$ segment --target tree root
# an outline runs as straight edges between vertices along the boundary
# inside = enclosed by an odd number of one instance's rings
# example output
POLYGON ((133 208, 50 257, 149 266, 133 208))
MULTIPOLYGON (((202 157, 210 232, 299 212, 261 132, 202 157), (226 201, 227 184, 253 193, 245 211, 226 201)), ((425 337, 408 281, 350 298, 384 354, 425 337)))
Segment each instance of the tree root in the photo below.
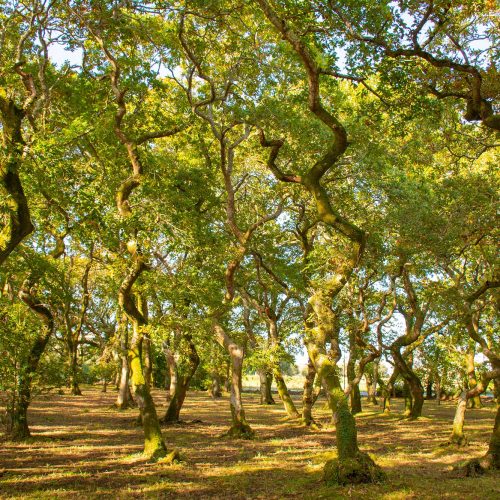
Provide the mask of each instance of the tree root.
POLYGON ((328 461, 325 465, 323 478, 327 485, 339 485, 354 484, 375 483, 382 482, 385 478, 385 474, 381 469, 371 458, 368 454, 361 452, 357 452, 356 456, 351 458, 336 459, 328 461))
POLYGON ((159 458, 157 461, 157 463, 168 465, 172 465, 181 461, 181 457, 179 452, 178 450, 174 450, 169 453, 163 457, 159 458))
POLYGON ((442 446, 459 447, 459 448, 464 447, 469 445, 469 441, 467 437, 464 435, 460 436, 456 436, 452 435, 447 443, 442 444, 442 446))
POLYGON ((255 433, 251 427, 247 424, 240 424, 231 426, 227 432, 222 435, 222 437, 227 437, 233 439, 244 439, 249 440, 255 438, 255 433))
POLYGON ((486 455, 478 459, 473 459, 467 462, 462 468, 463 472, 464 472, 466 477, 477 477, 482 475, 491 470, 499 469, 499 465, 495 461, 493 456, 491 453, 487 453, 486 455))

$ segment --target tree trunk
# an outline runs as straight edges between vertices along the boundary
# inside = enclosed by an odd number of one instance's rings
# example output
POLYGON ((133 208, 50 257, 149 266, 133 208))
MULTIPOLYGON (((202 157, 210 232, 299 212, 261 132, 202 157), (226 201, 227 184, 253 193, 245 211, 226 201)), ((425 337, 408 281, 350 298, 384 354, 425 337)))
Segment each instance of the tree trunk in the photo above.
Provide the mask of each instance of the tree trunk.
POLYGON ((23 239, 33 231, 34 227, 31 221, 28 202, 23 189, 19 175, 19 168, 22 162, 24 143, 22 135, 23 120, 25 116, 25 111, 17 106, 12 99, 0 96, 0 111, 3 139, 2 143, 6 156, 0 164, 0 196, 3 202, 4 215, 8 215, 8 219, 0 232, 0 266, 23 239))
POLYGON ((140 275, 146 268, 145 262, 137 255, 132 267, 119 288, 119 303, 125 312, 134 329, 128 352, 132 386, 135 400, 139 408, 144 432, 144 454, 150 458, 157 459, 165 456, 167 452, 161 431, 155 405, 145 379, 143 370, 142 345, 144 334, 144 328, 147 324, 146 318, 143 314, 144 306, 144 298, 140 295, 134 296, 131 292, 132 287, 140 275))
POLYGON ((493 431, 490 440, 488 451, 486 457, 490 464, 490 468, 500 469, 500 405, 497 405, 497 409, 493 431))
POLYGON ((156 409, 147 384, 145 378, 141 359, 142 341, 141 325, 133 322, 133 335, 129 351, 129 360, 131 372, 131 381, 135 400, 137 404, 141 414, 145 440, 144 445, 144 454, 154 459, 160 458, 166 454, 166 447, 162 436, 156 409))
MULTIPOLYGON (((497 410, 492 435, 491 435, 487 453, 483 457, 469 461, 465 468, 467 476, 476 476, 485 472, 484 471, 493 469, 500 470, 500 394, 497 390, 500 384, 500 379, 496 377, 494 378, 495 386, 495 394, 497 401, 497 410)), ((493 369, 498 373, 499 367, 500 369, 499 358, 490 353, 492 360, 493 369)), ((485 391, 487 386, 483 386, 485 391)))
MULTIPOLYGON (((276 383, 279 396, 283 404, 288 417, 293 418, 301 418, 290 395, 281 371, 280 360, 273 357, 271 360, 272 366, 272 371, 276 383)), ((275 313, 271 314, 267 314, 267 318, 269 329, 269 335, 271 342, 271 346, 275 349, 280 343, 277 318, 275 313)))
POLYGON ((123 329, 120 342, 120 352, 121 366, 117 399, 115 405, 118 409, 122 410, 133 407, 134 405, 129 383, 130 375, 130 370, 127 352, 128 346, 128 334, 126 326, 123 329))
POLYGON ((216 337, 221 346, 225 348, 230 357, 230 405, 232 420, 232 424, 226 435, 230 437, 248 439, 252 438, 254 434, 246 419, 241 396, 242 392, 242 375, 244 354, 244 350, 230 338, 219 323, 214 318, 213 326, 216 337))
MULTIPOLYGON (((188 339, 189 347, 189 355, 186 361, 186 366, 183 374, 178 377, 178 381, 175 388, 175 392, 172 394, 171 399, 164 418, 162 422, 169 423, 176 423, 180 421, 180 414, 189 386, 190 382, 199 365, 200 359, 195 348, 195 347, 190 338, 188 339)), ((179 373, 179 363, 175 372, 179 373)))
POLYGON ((468 391, 464 390, 460 393, 453 423, 453 427, 451 436, 449 440, 450 444, 454 444, 460 446, 467 445, 468 441, 463 431, 464 426, 465 414, 467 406, 467 392, 468 391))
POLYGON ((12 407, 7 437, 13 440, 23 440, 30 437, 27 415, 28 408, 31 401, 31 390, 33 378, 35 375, 41 358, 54 329, 54 319, 52 313, 48 307, 37 300, 31 293, 32 287, 36 284, 36 279, 31 275, 23 284, 19 293, 19 296, 24 303, 43 320, 43 325, 39 334, 33 344, 26 359, 20 369, 17 382, 17 399, 12 407))
POLYGON ((166 393, 166 398, 167 402, 170 402, 177 389, 178 379, 177 361, 176 356, 172 349, 170 348, 170 344, 166 341, 164 341, 163 346, 163 350, 167 364, 168 376, 168 387, 166 393))
MULTIPOLYGON (((347 378, 349 383, 353 383, 352 382, 356 376, 355 369, 355 365, 357 357, 357 351, 354 332, 350 328, 349 333, 349 358, 347 363, 346 372, 347 378)), ((359 388, 359 384, 355 384, 352 388, 349 396, 350 398, 351 413, 354 415, 362 411, 361 400, 361 396, 359 388)))
POLYGON ((394 361, 399 373, 408 385, 412 400, 412 405, 411 410, 408 415, 404 415, 411 419, 415 419, 421 416, 424 399, 423 395, 424 393, 421 382, 411 367, 411 359, 407 364, 400 352, 399 347, 394 347, 391 351, 394 361))
MULTIPOLYGON (((468 386, 469 390, 474 389, 477 385, 477 380, 475 372, 475 341, 470 338, 468 350, 466 356, 467 375, 468 381, 468 386)), ((480 396, 479 395, 468 399, 468 407, 471 409, 475 409, 483 407, 480 396)))
POLYGON ((373 376, 368 375, 371 379, 371 383, 369 386, 367 380, 368 403, 375 405, 378 405, 378 402, 376 398, 377 389, 378 375, 380 358, 376 358, 373 363, 373 376))
POLYGON ((292 399, 290 395, 284 379, 280 371, 275 369, 274 375, 277 387, 278 393, 283 404, 288 417, 293 418, 301 418, 292 399))
POLYGON ((335 482, 340 484, 356 482, 371 482, 379 480, 383 475, 380 469, 367 454, 360 451, 358 447, 356 423, 354 417, 349 410, 347 397, 342 389, 335 360, 328 356, 326 349, 326 338, 335 347, 338 343, 338 335, 340 327, 334 313, 331 308, 331 296, 317 290, 309 300, 310 313, 306 315, 306 345, 309 356, 327 394, 330 408, 336 427, 336 442, 338 454, 338 459, 326 462, 324 470, 324 477, 327 482, 335 482))
POLYGON ((272 396, 271 388, 272 380, 272 374, 263 369, 258 370, 260 386, 260 405, 269 405, 276 404, 272 396))
POLYGON ((222 397, 221 380, 221 376, 217 373, 213 373, 211 377, 212 381, 210 389, 210 394, 213 399, 220 398, 222 397))
POLYGON ((440 405, 441 403, 442 392, 441 389, 441 380, 438 374, 436 377, 435 383, 436 391, 436 396, 437 404, 440 405))
POLYGON ((314 381, 315 379, 316 371, 313 364, 311 360, 309 359, 307 367, 307 373, 304 382, 302 403, 303 401, 302 416, 302 420, 305 426, 309 426, 314 424, 314 420, 312 416, 312 408, 314 403, 313 398, 314 381))
POLYGON ((407 417, 411 417, 412 413, 413 405, 413 399, 411 391, 408 383, 405 379, 404 384, 404 401, 405 405, 404 416, 407 417))
POLYGON ((430 373, 429 375, 426 386, 426 399, 431 400, 429 399, 433 399, 433 381, 432 376, 430 373))
POLYGON ((27 414, 28 408, 31 401, 31 387, 33 378, 36 373, 39 362, 52 333, 54 326, 52 316, 47 318, 40 335, 35 341, 26 360, 20 370, 17 383, 17 403, 14 407, 10 420, 11 427, 8 431, 8 436, 11 440, 16 441, 24 440, 30 437, 27 414))
POLYGON ((391 410, 391 397, 393 394, 394 389, 394 385, 399 375, 397 368, 395 368, 392 374, 385 387, 382 388, 383 398, 383 408, 384 414, 389 414, 391 410))
MULTIPOLYGON (((68 343, 69 381, 70 394, 76 396, 82 395, 81 389, 80 389, 78 381, 78 343, 71 339, 68 343)), ((68 335, 72 335, 71 331, 68 335)))
POLYGON ((152 390, 152 381, 153 363, 151 347, 151 343, 150 339, 146 337, 143 341, 143 345, 144 367, 144 375, 146 384, 148 389, 152 390))

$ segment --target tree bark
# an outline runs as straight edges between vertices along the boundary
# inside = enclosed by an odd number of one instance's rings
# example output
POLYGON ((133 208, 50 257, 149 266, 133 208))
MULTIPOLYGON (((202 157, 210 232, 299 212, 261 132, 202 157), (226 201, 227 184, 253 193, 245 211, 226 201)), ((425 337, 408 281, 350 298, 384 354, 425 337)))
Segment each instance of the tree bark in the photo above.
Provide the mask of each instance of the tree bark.
POLYGON ((136 255, 135 260, 129 272, 122 283, 119 290, 119 303, 125 312, 132 325, 133 331, 128 353, 131 376, 131 381, 135 400, 139 408, 144 432, 144 454, 153 459, 158 459, 165 456, 167 452, 161 431, 155 405, 145 379, 144 375, 142 353, 142 345, 144 337, 144 328, 147 323, 145 317, 142 313, 143 307, 142 301, 145 300, 140 295, 134 296, 131 291, 134 284, 140 275, 147 267, 141 256, 136 255))
POLYGON ((40 331, 33 343, 27 357, 21 365, 17 382, 17 400, 12 408, 7 436, 12 440, 19 441, 30 437, 30 433, 27 414, 28 408, 31 401, 31 390, 33 378, 35 375, 41 358, 54 329, 54 319, 50 308, 46 305, 41 303, 37 298, 32 295, 32 289, 36 282, 36 278, 33 275, 24 281, 19 294, 20 299, 36 314, 42 319, 42 326, 40 331))
POLYGON ((128 331, 126 323, 126 318, 121 318, 121 323, 120 327, 121 331, 120 346, 120 359, 121 363, 119 378, 119 384, 117 398, 115 405, 118 409, 123 410, 135 406, 130 389, 130 369, 128 357, 128 331))
POLYGON ((376 397, 377 389, 378 376, 380 357, 373 361, 373 377, 369 373, 368 375, 371 379, 371 383, 368 387, 368 383, 367 381, 368 403, 375 405, 379 405, 376 397))
POLYGON ((145 337, 143 341, 143 345, 144 369, 144 375, 146 384, 151 391, 152 388, 152 381, 153 363, 151 347, 151 343, 150 339, 145 337))
POLYGON ((384 414, 389 414, 391 410, 391 397, 394 389, 394 385, 399 375, 399 370, 395 367, 393 372, 386 385, 382 388, 383 400, 383 408, 384 414))
POLYGON ((391 350, 395 364, 398 369, 398 371, 408 385, 412 400, 412 407, 408 414, 404 415, 411 419, 415 419, 421 416, 424 399, 424 391, 420 380, 411 367, 411 362, 406 362, 400 351, 400 347, 394 346, 391 350))
POLYGON ((69 375, 69 379, 68 383, 70 390, 70 394, 76 396, 82 395, 78 380, 78 344, 72 341, 68 343, 68 353, 69 375))
MULTIPOLYGON (((475 370, 475 341, 472 339, 470 339, 468 349, 466 355, 467 376, 468 380, 468 386, 469 390, 474 389, 477 385, 477 380, 475 370)), ((468 399, 468 407, 471 409, 475 409, 480 408, 483 406, 479 395, 468 399)))
POLYGON ((22 161, 24 142, 22 135, 22 125, 25 115, 25 111, 17 106, 12 99, 0 98, 0 112, 4 149, 6 158, 0 161, 0 194, 3 199, 2 204, 7 208, 9 216, 8 221, 0 232, 0 266, 23 239, 33 231, 34 227, 31 221, 28 203, 20 180, 19 171, 22 161))
MULTIPOLYGON (((287 414, 291 418, 301 418, 290 395, 282 373, 279 359, 271 359, 272 369, 272 373, 276 382, 278 393, 287 414)), ((269 335, 271 342, 271 346, 274 348, 280 344, 280 340, 278 330, 277 316, 273 311, 272 315, 269 310, 267 316, 269 328, 269 335)))
POLYGON ((460 446, 465 446, 468 442, 463 430, 464 428, 465 413, 467 408, 467 391, 463 390, 460 394, 458 401, 453 423, 452 433, 450 439, 450 444, 454 444, 460 446))
POLYGON ((260 386, 260 405, 271 405, 276 404, 272 396, 272 379, 273 375, 264 369, 259 369, 258 371, 260 386))
POLYGON ((249 439, 253 437, 254 433, 246 420, 241 394, 242 394, 242 376, 244 353, 243 348, 234 342, 227 334, 219 323, 214 318, 213 326, 216 337, 221 346, 225 348, 230 357, 230 404, 232 424, 226 435, 230 437, 249 439))
POLYGON ((316 372, 314 365, 309 358, 307 368, 307 373, 304 381, 302 403, 303 403, 302 414, 302 420, 305 426, 310 426, 314 424, 314 420, 312 416, 313 398, 313 393, 314 383, 316 372))
POLYGON ((176 363, 175 371, 177 375, 177 381, 174 392, 171 395, 171 399, 164 418, 162 422, 169 423, 176 423, 180 421, 180 414, 189 386, 190 382, 198 367, 200 362, 200 360, 193 342, 190 337, 185 339, 187 340, 189 349, 189 354, 183 365, 182 373, 179 373, 179 367, 180 363, 176 363))
POLYGON ((430 373, 427 380, 426 389, 426 399, 431 400, 429 399, 433 399, 433 381, 432 376, 430 373))
POLYGON ((275 371, 274 375, 276 383, 279 396, 283 404, 288 417, 293 418, 301 418, 292 399, 289 392, 285 381, 280 371, 275 371))
POLYGON ((213 373, 211 379, 212 380, 210 388, 210 394, 213 399, 221 398, 222 396, 221 382, 221 378, 219 374, 217 373, 213 373))
MULTIPOLYGON (((349 383, 352 383, 356 376, 355 370, 355 366, 357 357, 357 349, 354 330, 349 329, 349 357, 346 368, 346 372, 347 378, 349 383)), ((359 384, 355 384, 352 388, 349 395, 350 401, 351 413, 354 415, 362 412, 361 396, 359 388, 359 384)))

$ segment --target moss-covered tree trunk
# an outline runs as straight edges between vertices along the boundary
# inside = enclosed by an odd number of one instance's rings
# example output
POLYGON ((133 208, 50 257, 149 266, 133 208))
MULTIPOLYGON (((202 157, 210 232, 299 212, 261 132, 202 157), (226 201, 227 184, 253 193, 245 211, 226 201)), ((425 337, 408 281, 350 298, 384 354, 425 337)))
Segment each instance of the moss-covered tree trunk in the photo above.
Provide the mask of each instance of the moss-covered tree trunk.
POLYGON ((334 344, 337 340, 338 330, 335 316, 329 304, 329 295, 318 291, 309 300, 310 311, 306 321, 306 346, 310 358, 326 392, 329 396, 328 400, 336 428, 336 442, 338 454, 338 458, 325 464, 324 472, 326 481, 339 484, 373 482, 381 479, 383 475, 380 469, 367 454, 360 451, 358 445, 356 423, 354 417, 349 409, 348 400, 342 389, 336 363, 327 353, 325 344, 327 338, 334 344))
MULTIPOLYGON (((14 407, 10 420, 10 428, 8 432, 8 437, 14 441, 20 441, 30 437, 30 433, 27 414, 29 405, 31 401, 31 393, 32 381, 38 367, 39 362, 52 333, 54 325, 52 316, 47 314, 46 318, 42 327, 41 331, 35 340, 26 359, 21 366, 17 382, 17 403, 14 407)), ((45 310, 50 314, 50 312, 47 307, 45 310)), ((42 311, 41 307, 39 307, 38 311, 42 311)))
POLYGON ((314 422, 312 415, 312 410, 314 402, 313 397, 314 383, 316 372, 313 362, 309 358, 307 368, 307 372, 304 381, 302 403, 303 404, 302 411, 302 419, 303 423, 307 426, 311 426, 314 422))
POLYGON ((293 401, 290 394, 285 381, 280 370, 279 372, 275 371, 274 375, 279 396, 283 404, 288 417, 293 418, 300 418, 300 414, 299 414, 293 401))
POLYGON ((20 291, 19 296, 30 309, 42 319, 42 326, 31 347, 26 358, 21 364, 19 371, 17 382, 17 398, 12 407, 7 432, 7 437, 13 440, 19 441, 30 437, 30 433, 27 414, 29 405, 31 401, 31 391, 33 378, 35 375, 41 358, 54 329, 54 319, 51 311, 47 305, 43 304, 33 295, 32 290, 36 282, 36 278, 33 275, 24 281, 20 291))
POLYGON ((456 445, 461 446, 467 445, 468 441, 464 433, 464 427, 465 415, 467 407, 467 391, 463 390, 460 394, 457 405, 454 418, 452 432, 449 442, 456 445))
POLYGON ((24 142, 22 135, 23 120, 25 116, 25 111, 16 105, 14 100, 0 96, 0 113, 2 133, 2 143, 3 147, 0 153, 0 198, 2 202, 2 211, 7 211, 8 219, 0 232, 0 266, 23 239, 33 231, 34 227, 31 221, 28 203, 21 182, 19 171, 22 161, 24 142))
MULTIPOLYGON (((356 361, 358 357, 358 351, 355 336, 354 328, 349 328, 349 356, 346 368, 346 374, 349 383, 352 383, 356 376, 355 367, 356 369, 356 361)), ((358 384, 353 385, 349 395, 351 411, 353 415, 361 413, 362 409, 361 396, 358 384)))
POLYGON ((306 344, 309 356, 326 390, 332 412, 336 417, 337 448, 339 453, 337 462, 327 462, 324 471, 326 481, 340 483, 369 482, 381 479, 381 471, 368 456, 358 451, 355 419, 348 409, 347 400, 341 389, 335 365, 326 353, 325 345, 327 341, 338 343, 331 308, 334 300, 349 280, 363 253, 366 241, 366 233, 345 218, 332 205, 328 192, 321 183, 322 178, 337 162, 345 152, 349 144, 346 130, 336 115, 322 105, 320 79, 324 72, 318 57, 317 45, 312 53, 309 45, 310 39, 294 29, 292 24, 269 0, 257 0, 265 16, 300 59, 307 76, 309 110, 329 129, 330 137, 325 141, 323 153, 302 176, 281 172, 275 161, 283 141, 267 141, 262 132, 261 145, 272 148, 267 165, 277 179, 302 185, 314 202, 318 220, 328 226, 349 243, 350 249, 342 255, 332 255, 332 265, 320 286, 316 284, 312 287, 315 291, 309 302, 305 317, 306 344))
POLYGON ((131 371, 131 381, 135 400, 140 411, 144 433, 144 454, 153 459, 157 459, 166 455, 166 447, 162 436, 155 405, 145 380, 142 362, 142 332, 141 334, 142 325, 132 322, 133 326, 133 335, 129 349, 129 359, 131 371))
POLYGON ((142 295, 134 296, 131 291, 135 282, 147 267, 141 256, 135 254, 133 264, 119 289, 119 303, 125 312, 132 326, 132 336, 128 352, 129 362, 131 373, 131 381, 134 397, 140 412, 144 433, 144 453, 148 458, 157 459, 165 456, 167 452, 161 431, 155 405, 144 375, 142 348, 146 319, 142 312, 144 307, 142 295))
MULTIPOLYGON (((477 380, 475 370, 475 346, 476 342, 472 339, 470 339, 468 349, 466 355, 466 364, 467 370, 468 386, 469 390, 474 389, 477 385, 477 380)), ((468 408, 473 409, 481 408, 482 404, 481 399, 479 395, 468 399, 468 408)))
POLYGON ((144 375, 146 384, 151 391, 152 387, 152 383, 153 363, 151 346, 151 342, 149 338, 143 338, 143 352, 144 362, 143 360, 144 366, 144 375))

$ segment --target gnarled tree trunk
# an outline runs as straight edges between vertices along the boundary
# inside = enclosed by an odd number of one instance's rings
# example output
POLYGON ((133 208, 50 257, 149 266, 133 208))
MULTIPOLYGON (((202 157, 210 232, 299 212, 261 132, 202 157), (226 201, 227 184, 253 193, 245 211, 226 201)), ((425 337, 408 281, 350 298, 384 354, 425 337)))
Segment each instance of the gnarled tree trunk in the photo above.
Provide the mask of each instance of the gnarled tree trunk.
POLYGON ((272 383, 273 375, 264 369, 258 370, 260 389, 260 405, 271 405, 276 404, 272 396, 272 383))
POLYGON ((411 419, 415 419, 421 416, 424 399, 424 392, 422 384, 420 380, 411 367, 411 359, 407 362, 401 354, 399 347, 395 346, 390 350, 399 373, 407 384, 409 389, 409 397, 411 394, 411 411, 408 406, 404 415, 411 419))
POLYGON ((19 176, 19 169, 21 165, 24 145, 22 134, 22 123, 25 116, 25 111, 17 106, 13 100, 0 96, 0 114, 1 120, 4 152, 1 153, 3 157, 0 162, 0 197, 3 205, 8 211, 8 221, 0 232, 0 266, 22 240, 33 231, 34 227, 31 221, 28 203, 19 176))
MULTIPOLYGON (((466 355, 467 376, 468 380, 468 386, 469 390, 474 389, 477 385, 477 380, 475 370, 475 341, 472 339, 470 339, 468 349, 466 355)), ((468 399, 468 407, 471 409, 475 409, 483 407, 480 396, 479 395, 468 399)))
POLYGON ((175 368, 177 382, 173 393, 171 393, 171 399, 164 418, 162 422, 169 423, 175 423, 180 421, 180 414, 189 386, 191 380, 200 362, 200 359, 190 336, 185 335, 189 349, 189 354, 187 358, 182 364, 182 369, 179 365, 182 363, 176 363, 175 368), (178 372, 182 370, 182 373, 178 372))
POLYGON ((144 433, 144 454, 150 458, 157 459, 166 455, 167 451, 164 443, 154 402, 144 376, 142 349, 146 319, 142 312, 144 304, 142 303, 143 299, 140 295, 134 296, 131 291, 134 284, 141 274, 147 267, 141 256, 136 255, 135 260, 129 272, 122 283, 119 290, 119 303, 125 312, 132 325, 133 331, 128 352, 129 362, 131 373, 131 381, 135 400, 140 411, 144 433))
POLYGON ((244 349, 230 338, 219 323, 214 318, 213 326, 216 337, 221 346, 225 348, 230 357, 230 404, 232 424, 227 433, 228 436, 246 439, 252 438, 254 433, 246 420, 245 413, 242 402, 242 376, 244 353, 244 349))
POLYGON ((33 378, 37 371, 38 365, 47 344, 54 329, 54 319, 52 313, 47 305, 41 303, 36 297, 32 295, 32 288, 37 280, 31 276, 25 280, 19 293, 20 298, 27 304, 29 308, 41 318, 42 322, 42 327, 31 347, 27 357, 21 364, 18 376, 17 385, 17 399, 12 406, 7 436, 13 440, 23 440, 30 437, 27 414, 28 408, 31 401, 31 390, 33 378))

